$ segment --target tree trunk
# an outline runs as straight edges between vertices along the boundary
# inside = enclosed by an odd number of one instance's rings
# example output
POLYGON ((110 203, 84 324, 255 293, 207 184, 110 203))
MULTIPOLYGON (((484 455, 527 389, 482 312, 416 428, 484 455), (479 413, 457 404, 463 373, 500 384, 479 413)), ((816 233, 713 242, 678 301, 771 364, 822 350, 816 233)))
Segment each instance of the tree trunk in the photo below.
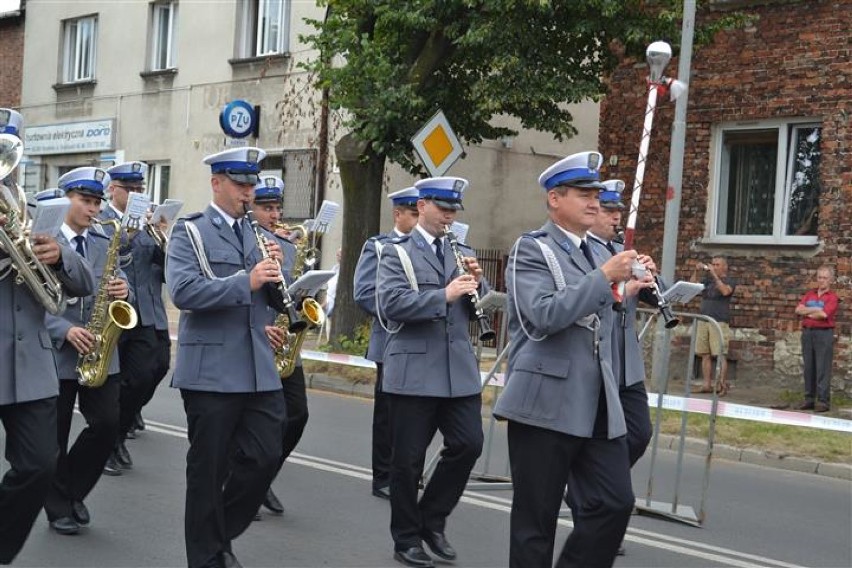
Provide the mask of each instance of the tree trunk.
POLYGON ((336 344, 339 336, 344 335, 352 339, 357 326, 367 320, 368 316, 353 301, 353 277, 362 246, 366 239, 378 233, 383 195, 382 189, 385 161, 385 156, 376 154, 367 143, 357 140, 351 133, 343 136, 335 146, 343 192, 343 230, 340 269, 331 329, 332 343, 336 344))

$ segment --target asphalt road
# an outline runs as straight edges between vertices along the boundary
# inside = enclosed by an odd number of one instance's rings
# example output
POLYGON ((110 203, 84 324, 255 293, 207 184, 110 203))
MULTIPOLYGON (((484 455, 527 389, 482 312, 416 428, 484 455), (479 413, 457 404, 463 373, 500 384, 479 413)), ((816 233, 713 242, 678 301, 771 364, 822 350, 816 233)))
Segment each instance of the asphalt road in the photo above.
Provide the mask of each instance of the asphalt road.
MULTIPOLYGON (((633 516, 627 537, 627 556, 617 560, 617 567, 767 566, 785 568, 793 566, 852 567, 852 482, 719 460, 713 463, 703 528, 645 516, 633 516)), ((400 566, 392 560, 388 504, 370 495, 369 448, 371 401, 319 392, 310 392, 311 417, 302 442, 274 484, 287 510, 281 518, 266 515, 235 542, 234 551, 245 567, 367 567, 400 566)), ((144 412, 149 429, 128 444, 137 466, 122 477, 104 477, 86 502, 93 516, 92 525, 76 536, 61 536, 51 532, 43 515, 37 522, 25 548, 15 563, 19 566, 86 567, 168 567, 185 565, 183 540, 184 461, 186 448, 185 421, 178 393, 164 386, 144 412)), ((506 567, 511 491, 469 491, 450 519, 446 533, 459 552, 458 567, 506 567)), ((701 459, 686 455, 680 503, 697 507, 700 496, 701 459)), ((661 452, 655 472, 656 499, 672 501, 674 453, 661 452)), ((496 427, 488 473, 501 474, 506 470, 505 428, 496 427)), ((643 459, 633 472, 636 495, 644 495, 648 474, 648 459, 643 459)), ((570 529, 570 519, 561 520, 557 549, 570 529)))

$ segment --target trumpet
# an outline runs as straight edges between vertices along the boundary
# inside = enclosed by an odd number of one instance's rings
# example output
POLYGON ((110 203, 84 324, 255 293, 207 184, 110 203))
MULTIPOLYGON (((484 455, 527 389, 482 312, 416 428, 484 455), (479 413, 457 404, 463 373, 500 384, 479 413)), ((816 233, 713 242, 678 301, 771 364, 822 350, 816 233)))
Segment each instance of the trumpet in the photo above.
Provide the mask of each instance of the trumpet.
MULTIPOLYGON (((472 316, 476 318, 480 330, 479 339, 481 342, 490 341, 496 338, 496 334, 490 324, 489 318, 484 312, 481 306, 481 300, 478 293, 475 289, 469 296, 470 301, 469 306, 472 316)), ((457 269, 460 275, 466 274, 468 271, 459 247, 456 235, 450 230, 449 226, 444 226, 444 233, 455 258, 457 269)))

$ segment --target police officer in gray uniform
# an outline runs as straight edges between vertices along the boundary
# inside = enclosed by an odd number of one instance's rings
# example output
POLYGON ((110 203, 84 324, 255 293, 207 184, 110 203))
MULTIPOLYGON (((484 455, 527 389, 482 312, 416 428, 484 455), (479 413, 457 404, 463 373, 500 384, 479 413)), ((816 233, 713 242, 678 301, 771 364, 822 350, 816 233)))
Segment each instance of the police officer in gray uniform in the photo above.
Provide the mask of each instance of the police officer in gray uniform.
MULTIPOLYGON (((100 291, 96 289, 93 293, 68 306, 62 314, 44 316, 55 352, 60 383, 57 403, 59 455, 55 477, 45 502, 45 509, 50 525, 57 533, 66 535, 75 534, 90 523, 90 515, 84 501, 101 476, 104 465, 113 448, 119 433, 119 358, 116 347, 111 355, 107 378, 103 385, 96 388, 81 386, 76 369, 80 355, 89 353, 97 348, 93 334, 86 327, 92 316, 92 311, 100 291), (72 445, 68 447, 74 407, 76 400, 87 426, 81 431, 72 445)), ((98 214, 110 176, 101 168, 83 167, 74 169, 59 178, 58 183, 71 203, 58 240, 75 248, 78 254, 88 260, 99 283, 104 275, 110 238, 90 229, 91 222, 98 214)), ((106 290, 112 300, 132 300, 125 274, 118 268, 118 277, 107 281, 106 290)))
MULTIPOLYGON (((119 352, 121 360, 121 377, 119 439, 115 451, 103 469, 106 475, 120 475, 123 469, 133 468, 133 462, 124 442, 128 435, 135 427, 137 416, 143 407, 151 398, 157 386, 167 372, 170 364, 170 343, 167 317, 162 295, 162 287, 164 280, 164 252, 141 225, 131 232, 121 250, 123 260, 122 264, 135 295, 133 303, 139 319, 138 326, 124 332, 119 341, 119 352)), ((122 220, 131 194, 145 191, 145 182, 148 166, 138 160, 115 165, 107 170, 111 179, 108 189, 111 199, 99 218, 122 220)), ((108 236, 112 236, 112 228, 108 227, 104 230, 108 236)), ((145 224, 147 219, 139 219, 140 223, 145 224)))
POLYGON ((272 258, 263 259, 251 227, 243 216, 252 201, 264 150, 249 147, 223 151, 205 158, 204 162, 211 166, 213 201, 203 213, 191 214, 179 220, 171 232, 166 265, 166 283, 174 304, 181 310, 177 356, 171 386, 180 389, 188 422, 187 485, 185 517, 185 538, 189 568, 239 566, 230 543, 250 525, 279 466, 282 449, 282 423, 287 417, 271 345, 265 332, 270 302, 267 286, 281 282, 280 249, 275 243, 268 245, 272 258))
POLYGON ((480 373, 468 332, 470 317, 470 293, 488 291, 472 249, 462 246, 461 254, 466 258, 466 273, 459 276, 456 260, 443 230, 454 221, 468 182, 462 178, 442 177, 417 181, 419 221, 409 236, 389 240, 383 248, 378 273, 378 308, 395 332, 390 334, 385 348, 382 389, 389 395, 392 454, 390 481, 391 529, 395 549, 394 558, 409 566, 433 566, 432 558, 422 548, 423 541, 441 559, 453 561, 457 554, 445 537, 446 520, 462 495, 469 475, 482 449, 481 396, 480 373), (437 430, 444 436, 444 448, 436 468, 418 503, 418 483, 422 475, 426 450, 437 430))
POLYGON ((538 182, 545 190, 549 221, 539 230, 520 237, 511 251, 506 270, 510 342, 507 384, 493 411, 496 417, 508 420, 508 441, 514 493, 511 517, 510 564, 513 568, 543 567, 552 565, 557 518, 569 478, 578 477, 593 495, 573 512, 574 526, 556 566, 611 566, 633 507, 624 417, 612 368, 613 283, 629 280, 636 251, 625 251, 598 265, 585 236, 598 214, 599 170, 602 158, 598 152, 584 152, 562 159, 542 173, 538 182))
MULTIPOLYGON (((0 484, 0 564, 10 564, 21 549, 41 509, 53 475, 58 451, 56 417, 57 375, 50 337, 44 323, 45 309, 25 285, 15 285, 15 274, 8 254, 0 249, 0 336, 0 416, 5 432, 5 457, 9 464, 0 484)), ((86 296, 94 290, 95 282, 89 265, 70 248, 59 244, 55 238, 36 234, 32 249, 40 262, 52 268, 68 296, 86 296)), ((0 109, 0 133, 17 135, 22 124, 22 115, 10 109, 0 109)), ((0 215, 0 231, 9 219, 0 215)))
MULTIPOLYGON (((260 226, 266 231, 265 236, 276 241, 281 249, 284 259, 282 263, 282 272, 288 285, 293 283, 292 273, 297 252, 295 245, 285 238, 276 234, 274 225, 280 222, 281 208, 285 181, 276 176, 263 176, 254 189, 254 203, 252 211, 260 226)), ((301 439, 309 417, 305 379, 301 358, 298 356, 293 374, 282 381, 282 394, 285 400, 287 419, 284 423, 283 440, 283 450, 280 468, 301 439)), ((279 348, 284 340, 284 331, 272 325, 279 314, 269 306, 268 315, 267 335, 274 347, 279 348)), ((270 485, 262 505, 273 514, 280 515, 284 512, 283 506, 270 485)))
POLYGON ((380 498, 390 499, 390 490, 391 434, 389 428, 389 399, 382 389, 383 356, 387 333, 377 316, 376 303, 376 286, 378 259, 381 250, 389 239, 408 235, 417 223, 419 214, 417 207, 419 192, 416 187, 409 187, 387 195, 392 204, 394 227, 389 233, 377 235, 367 240, 363 246, 354 274, 354 299, 363 310, 374 317, 371 327, 371 331, 366 358, 376 363, 377 371, 374 393, 372 433, 372 494, 380 498))

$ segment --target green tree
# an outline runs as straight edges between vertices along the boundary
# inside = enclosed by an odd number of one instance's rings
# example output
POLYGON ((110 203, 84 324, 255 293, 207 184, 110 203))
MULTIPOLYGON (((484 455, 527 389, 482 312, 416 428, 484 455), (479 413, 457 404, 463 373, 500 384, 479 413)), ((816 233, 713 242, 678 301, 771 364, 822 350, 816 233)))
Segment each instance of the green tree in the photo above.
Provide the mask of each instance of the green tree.
POLYGON ((650 40, 679 38, 679 0, 562 0, 328 0, 325 21, 311 21, 318 31, 304 39, 321 53, 308 67, 317 75, 319 88, 327 89, 329 106, 343 111, 348 131, 335 145, 344 196, 343 248, 332 333, 350 335, 364 316, 352 300, 351 282, 362 242, 379 231, 383 176, 388 159, 416 174, 424 172, 414 156, 410 139, 437 110, 443 110, 458 136, 468 144, 516 133, 491 123, 496 115, 517 116, 523 127, 552 133, 559 140, 575 135, 576 130, 566 104, 599 98, 605 91, 605 79, 624 53, 641 55, 650 40))

